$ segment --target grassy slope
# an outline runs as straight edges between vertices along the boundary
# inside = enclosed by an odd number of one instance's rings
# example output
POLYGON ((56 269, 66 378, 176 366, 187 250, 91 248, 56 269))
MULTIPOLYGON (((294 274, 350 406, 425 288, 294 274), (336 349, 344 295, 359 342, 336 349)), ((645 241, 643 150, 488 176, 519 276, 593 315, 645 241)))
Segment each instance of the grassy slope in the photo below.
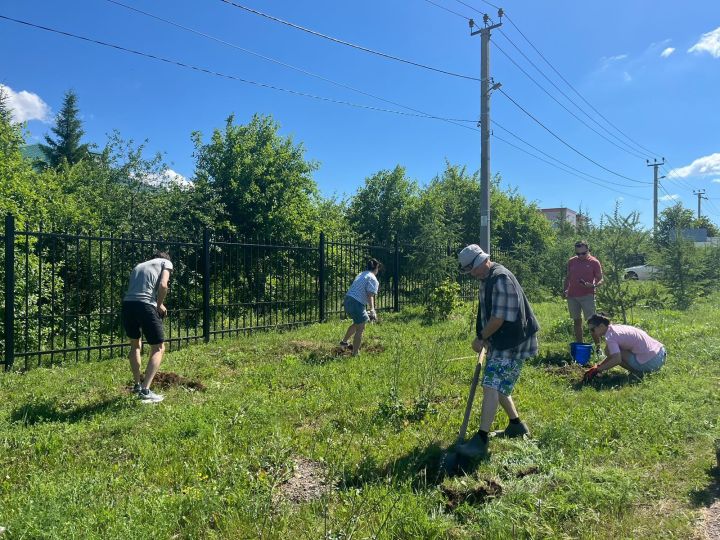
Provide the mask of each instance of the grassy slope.
MULTIPOLYGON (((339 339, 345 325, 333 322, 283 334, 270 333, 189 348, 168 355, 162 368, 204 381, 206 392, 169 389, 161 406, 140 405, 124 391, 129 371, 122 360, 0 375, 0 523, 12 538, 128 538, 143 533, 159 538, 316 538, 377 537, 386 538, 544 538, 687 538, 691 533, 714 456, 712 440, 720 435, 718 297, 688 312, 635 312, 636 321, 670 349, 667 368, 637 385, 618 372, 603 376, 598 387, 575 386, 578 371, 548 369, 544 364, 526 365, 515 393, 516 403, 535 436, 527 441, 492 441, 492 456, 467 477, 437 483, 432 470, 442 447, 455 440, 474 359, 442 361, 468 355, 472 318, 468 311, 445 323, 425 327, 411 312, 392 317, 367 330, 369 341, 383 343, 386 352, 364 354, 361 359, 332 359, 321 352, 339 339), (297 505, 277 499, 277 486, 291 474, 294 455, 322 461, 338 487, 312 503, 297 505), (483 500, 479 493, 495 481, 503 491, 483 500), (423 420, 406 413, 422 412, 426 400, 430 404, 423 420), (389 391, 397 386, 397 400, 389 391)), ((562 305, 536 305, 543 326, 540 361, 553 364, 564 358, 571 331, 562 305)), ((500 414, 497 427, 504 427, 506 419, 500 414)))

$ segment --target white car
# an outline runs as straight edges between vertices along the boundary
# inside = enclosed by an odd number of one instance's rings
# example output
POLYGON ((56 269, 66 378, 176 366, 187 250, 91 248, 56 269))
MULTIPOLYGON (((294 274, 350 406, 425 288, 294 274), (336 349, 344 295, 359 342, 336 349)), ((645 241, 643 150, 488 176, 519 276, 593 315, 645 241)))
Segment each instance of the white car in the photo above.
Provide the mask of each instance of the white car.
POLYGON ((625 274, 624 275, 625 279, 644 280, 649 280, 656 279, 660 274, 660 269, 654 266, 645 264, 647 265, 640 265, 627 268, 624 269, 625 274))

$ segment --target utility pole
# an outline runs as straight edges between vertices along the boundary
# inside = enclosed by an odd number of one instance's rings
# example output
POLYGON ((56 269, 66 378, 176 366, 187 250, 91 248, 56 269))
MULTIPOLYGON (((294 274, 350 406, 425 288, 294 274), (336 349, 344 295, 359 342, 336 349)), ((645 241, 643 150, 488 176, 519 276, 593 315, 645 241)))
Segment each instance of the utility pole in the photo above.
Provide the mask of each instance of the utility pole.
POLYGON ((658 177, 658 170, 659 166, 666 164, 663 156, 662 162, 658 162, 657 159, 654 159, 652 164, 646 159, 647 166, 655 168, 654 169, 653 208, 653 231, 656 232, 657 230, 658 218, 658 183, 660 178, 665 178, 664 176, 658 177))
POLYGON ((701 215, 701 200, 703 199, 708 200, 708 199, 705 195, 706 191, 703 189, 701 190, 693 190, 693 194, 695 194, 698 198, 697 215, 697 219, 700 219, 701 215))
POLYGON ((501 84, 494 84, 490 86, 490 31, 502 26, 503 9, 498 9, 498 16, 500 20, 497 24, 491 24, 490 18, 487 14, 483 15, 484 27, 474 30, 475 24, 473 20, 469 21, 471 36, 481 35, 481 117, 480 121, 481 133, 481 199, 480 246, 485 252, 490 253, 490 94, 492 90, 499 88, 501 84))

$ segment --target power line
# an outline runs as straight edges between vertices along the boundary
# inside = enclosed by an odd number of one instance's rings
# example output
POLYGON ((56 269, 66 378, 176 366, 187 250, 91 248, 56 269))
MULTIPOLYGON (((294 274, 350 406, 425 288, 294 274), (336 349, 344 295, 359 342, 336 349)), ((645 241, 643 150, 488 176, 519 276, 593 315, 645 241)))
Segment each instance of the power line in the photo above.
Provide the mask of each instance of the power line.
POLYGON ((615 142, 607 137, 591 126, 562 103, 545 88, 521 66, 496 42, 494 42, 497 49, 504 55, 528 78, 534 83, 547 95, 561 107, 572 116, 586 127, 611 144, 621 150, 638 158, 644 159, 645 157, 633 151, 631 151, 619 145, 615 142))
MULTIPOLYGON (((214 36, 194 29, 123 3, 116 0, 105 0, 108 2, 181 29, 214 41, 276 64, 303 74, 378 100, 387 103, 427 116, 433 116, 428 113, 376 95, 298 67, 240 46, 214 36)), ((461 121, 468 122, 475 122, 470 120, 448 119, 444 120, 466 128, 470 126, 457 123, 461 121)))
POLYGON ((667 179, 676 182, 679 187, 687 191, 692 192, 694 188, 692 186, 686 178, 679 176, 672 170, 668 169, 668 165, 666 161, 666 165, 661 167, 665 173, 667 179))
POLYGON ((470 18, 446 7, 433 1, 434 0, 425 0, 426 2, 431 4, 443 10, 458 16, 466 20, 471 20, 470 18))
MULTIPOLYGON (((647 199, 639 198, 637 195, 631 194, 592 180, 590 180, 563 168, 543 158, 538 156, 531 152, 493 133, 492 136, 496 139, 516 149, 521 152, 564 172, 579 179, 590 183, 613 192, 614 193, 620 193, 634 199, 643 200, 649 200, 647 199)), ((494 125, 498 125, 495 122, 494 125)))
MULTIPOLYGON (((461 0, 455 0, 459 3, 481 14, 485 14, 473 6, 461 0)), ((492 7, 497 10, 501 9, 500 7, 489 2, 485 0, 480 0, 484 3, 492 7)))
POLYGON ((707 198, 705 199, 709 202, 707 203, 713 211, 713 215, 718 216, 720 216, 720 210, 717 205, 712 201, 715 200, 711 198, 707 198))
POLYGON ((603 125, 585 111, 585 109, 576 102, 569 96, 533 62, 505 32, 501 28, 500 33, 535 69, 539 73, 566 99, 571 103, 592 122, 611 137, 624 146, 622 147, 595 130, 571 112, 526 72, 496 43, 495 44, 520 70, 554 100, 587 127, 612 144, 624 151, 643 160, 646 156, 636 150, 630 145, 614 134, 603 125))
POLYGON ((232 75, 223 73, 175 60, 165 58, 160 56, 131 49, 121 46, 44 26, 5 16, 0 14, 0 18, 38 29, 62 35, 144 57, 204 73, 260 87, 327 102, 349 106, 357 108, 406 116, 456 122, 468 122, 475 123, 476 120, 446 118, 427 114, 419 114, 382 108, 349 102, 276 86, 269 84, 246 79, 232 75))
MULTIPOLYGON (((517 31, 530 46, 569 88, 585 102, 585 104, 609 125, 638 148, 640 148, 642 153, 646 152, 657 156, 659 154, 645 147, 633 139, 614 124, 592 105, 555 67, 542 53, 514 22, 504 10, 503 16, 517 31)), ((471 9, 480 14, 484 14, 482 11, 467 3, 462 0, 455 1, 471 9)), ((497 10, 502 9, 498 6, 485 0, 479 0, 497 10)), ((565 97, 575 104, 578 108, 582 109, 576 104, 549 79, 548 79, 565 97)), ((507 37, 506 33, 500 30, 503 36, 510 41, 519 51, 520 49, 507 37)), ((534 63, 521 52, 525 58, 534 65, 534 63)))
POLYGON ((219 0, 222 2, 245 11, 268 19, 290 27, 330 41, 385 58, 407 64, 424 69, 456 77, 479 82, 479 78, 453 72, 412 61, 366 47, 334 37, 262 12, 248 7, 230 0, 219 0))
POLYGON ((505 18, 518 32, 533 49, 568 87, 572 89, 574 93, 580 97, 584 103, 590 107, 596 114, 623 136, 637 147, 653 155, 658 156, 660 154, 645 147, 629 136, 614 124, 599 111, 572 85, 539 50, 506 13, 505 18))
POLYGON ((675 201, 680 202, 677 195, 670 194, 666 188, 665 188, 661 182, 657 182, 662 191, 666 194, 667 198, 668 199, 662 200, 664 199, 660 199, 660 201, 665 203, 669 206, 675 204, 671 201, 675 201))
POLYGON ((581 170, 558 159, 539 148, 505 127, 496 121, 493 121, 493 126, 498 127, 519 141, 543 155, 565 167, 574 171, 580 175, 599 181, 606 185, 621 186, 619 187, 645 189, 645 186, 635 185, 628 185, 615 182, 598 177, 581 170))
POLYGON ((544 124, 512 98, 501 88, 497 89, 518 108, 530 118, 563 144, 587 160, 606 171, 614 175, 632 182, 642 184, 651 184, 651 182, 642 181, 631 178, 606 167, 582 152, 559 136, 544 124))
MULTIPOLYGON (((421 114, 412 114, 342 101, 306 93, 249 80, 185 63, 138 51, 117 45, 17 19, 0 15, 0 19, 4 19, 31 27, 103 46, 185 68, 262 87, 329 102, 382 112, 438 120, 455 123, 461 127, 477 131, 477 128, 457 123, 458 122, 476 122, 475 120, 453 119, 432 115, 398 104, 396 105, 415 111, 421 114)), ((589 180, 560 167, 553 163, 537 156, 530 152, 494 134, 495 138, 531 156, 571 175, 609 190, 625 194, 631 197, 638 198, 630 193, 625 193, 597 182, 589 180)), ((558 162, 562 165, 575 170, 588 177, 596 178, 560 161, 520 138, 505 128, 495 123, 499 127, 503 129, 526 144, 558 162)), ((126 6, 113 0, 107 0, 116 4, 126 6)), ((602 179, 597 179, 609 183, 613 183, 602 179)), ((169 21, 164 21, 172 24, 176 24, 169 21)), ((382 100, 378 96, 372 96, 382 100)))

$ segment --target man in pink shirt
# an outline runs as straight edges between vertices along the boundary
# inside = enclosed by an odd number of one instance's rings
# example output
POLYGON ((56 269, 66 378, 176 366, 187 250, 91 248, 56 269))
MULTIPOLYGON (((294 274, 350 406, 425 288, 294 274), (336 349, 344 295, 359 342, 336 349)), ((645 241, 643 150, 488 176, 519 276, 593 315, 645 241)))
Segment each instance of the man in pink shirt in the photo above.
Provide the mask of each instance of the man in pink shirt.
POLYGON ((591 367, 585 374, 583 379, 586 383, 591 380, 598 374, 618 365, 636 374, 643 374, 659 370, 664 365, 667 355, 664 346, 641 329, 628 325, 612 324, 609 318, 603 313, 598 313, 588 319, 588 326, 593 337, 599 339, 604 335, 606 342, 606 359, 598 365, 591 367))
MULTIPOLYGON (((596 313, 595 297, 595 290, 603 281, 602 268, 598 259, 590 255, 587 241, 583 240, 575 243, 575 256, 569 259, 567 266, 567 274, 564 285, 564 294, 567 299, 569 313, 574 322, 575 342, 583 342, 583 318, 587 319, 596 313)), ((593 337, 595 344, 599 345, 599 338, 593 337)))

